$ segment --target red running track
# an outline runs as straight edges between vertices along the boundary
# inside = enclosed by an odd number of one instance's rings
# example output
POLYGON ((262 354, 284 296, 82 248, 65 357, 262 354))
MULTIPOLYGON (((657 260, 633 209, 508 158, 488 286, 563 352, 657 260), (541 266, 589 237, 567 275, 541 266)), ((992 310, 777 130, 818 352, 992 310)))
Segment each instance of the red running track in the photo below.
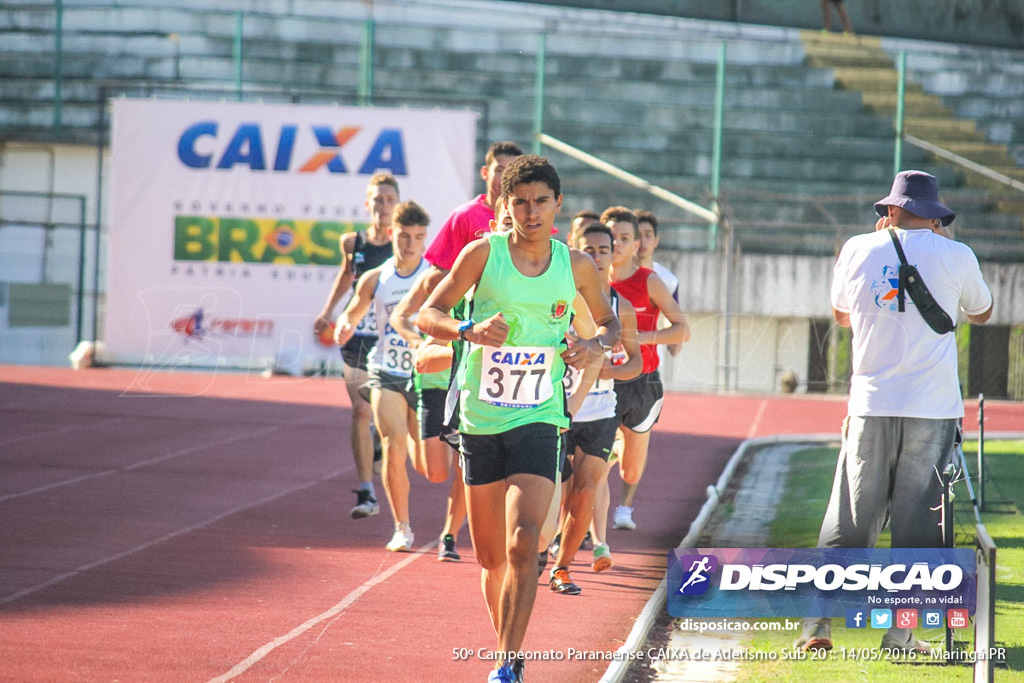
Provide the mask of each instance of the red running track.
MULTIPOLYGON (((348 518, 355 475, 348 449, 348 402, 341 381, 244 375, 0 366, 0 681, 123 680, 158 681, 420 681, 485 680, 490 664, 477 656, 496 642, 479 591, 479 572, 464 528, 460 537, 461 564, 436 562, 435 537, 441 525, 446 488, 412 475, 411 514, 420 552, 393 554, 383 550, 392 526, 388 511, 362 521, 348 518), (467 661, 455 659, 458 652, 473 652, 467 661)), ((589 655, 618 649, 664 573, 665 553, 683 537, 729 457, 743 438, 783 433, 838 433, 846 402, 838 398, 670 395, 652 441, 651 461, 636 500, 637 531, 609 531, 616 568, 596 576, 581 562, 573 572, 584 593, 577 597, 554 595, 541 583, 524 650, 566 656, 572 649, 589 655)), ((530 680, 596 681, 608 664, 599 660, 529 662, 530 680)), ((988 431, 1022 428, 1024 405, 988 403, 988 431)))

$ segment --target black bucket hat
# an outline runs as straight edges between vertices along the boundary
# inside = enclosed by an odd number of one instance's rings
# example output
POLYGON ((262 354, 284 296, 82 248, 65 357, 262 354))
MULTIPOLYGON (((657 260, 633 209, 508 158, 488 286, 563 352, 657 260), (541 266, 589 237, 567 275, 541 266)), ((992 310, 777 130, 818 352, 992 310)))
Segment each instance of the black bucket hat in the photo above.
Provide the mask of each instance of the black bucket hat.
POLYGON ((930 219, 939 219, 943 226, 948 226, 955 218, 956 214, 938 201, 938 186, 936 177, 923 171, 910 170, 902 171, 896 175, 889 195, 875 203, 875 211, 880 217, 888 216, 887 205, 901 207, 918 216, 930 219))

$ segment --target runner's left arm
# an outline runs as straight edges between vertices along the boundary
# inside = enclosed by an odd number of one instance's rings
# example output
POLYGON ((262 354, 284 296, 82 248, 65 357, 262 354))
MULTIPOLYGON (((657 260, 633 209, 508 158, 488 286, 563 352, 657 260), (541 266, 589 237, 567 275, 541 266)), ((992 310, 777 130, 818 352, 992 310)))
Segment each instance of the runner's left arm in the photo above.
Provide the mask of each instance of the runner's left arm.
POLYGON ((648 279, 648 293, 651 300, 660 310, 670 323, 667 327, 648 332, 639 332, 638 337, 640 344, 674 344, 686 342, 690 339, 690 330, 687 319, 664 282, 658 275, 651 273, 648 279))

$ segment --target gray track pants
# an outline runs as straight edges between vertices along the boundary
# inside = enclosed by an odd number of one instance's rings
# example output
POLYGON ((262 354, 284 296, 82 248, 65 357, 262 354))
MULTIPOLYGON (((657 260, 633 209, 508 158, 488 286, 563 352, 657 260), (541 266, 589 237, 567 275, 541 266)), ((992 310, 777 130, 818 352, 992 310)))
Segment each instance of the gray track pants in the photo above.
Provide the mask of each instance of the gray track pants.
POLYGON ((890 523, 892 542, 894 548, 943 547, 943 538, 940 526, 942 486, 939 474, 952 457, 957 430, 957 420, 889 417, 863 417, 849 416, 844 424, 843 445, 839 455, 830 499, 819 535, 818 547, 859 548, 874 547, 887 519, 890 523))

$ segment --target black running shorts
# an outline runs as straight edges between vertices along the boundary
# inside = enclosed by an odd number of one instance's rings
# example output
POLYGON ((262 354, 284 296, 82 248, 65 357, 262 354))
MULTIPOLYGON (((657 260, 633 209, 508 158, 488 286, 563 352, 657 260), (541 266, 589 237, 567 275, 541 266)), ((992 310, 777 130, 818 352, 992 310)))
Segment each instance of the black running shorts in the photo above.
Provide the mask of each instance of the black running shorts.
POLYGON ((559 459, 561 439, 558 426, 544 423, 522 425, 502 433, 486 435, 461 434, 462 464, 465 484, 470 485, 482 485, 502 481, 515 474, 535 474, 555 482, 559 459))
POLYGON ((659 419, 663 401, 663 388, 659 373, 656 370, 625 382, 615 381, 615 389, 617 398, 616 415, 623 426, 637 433, 643 433, 649 431, 659 419))

